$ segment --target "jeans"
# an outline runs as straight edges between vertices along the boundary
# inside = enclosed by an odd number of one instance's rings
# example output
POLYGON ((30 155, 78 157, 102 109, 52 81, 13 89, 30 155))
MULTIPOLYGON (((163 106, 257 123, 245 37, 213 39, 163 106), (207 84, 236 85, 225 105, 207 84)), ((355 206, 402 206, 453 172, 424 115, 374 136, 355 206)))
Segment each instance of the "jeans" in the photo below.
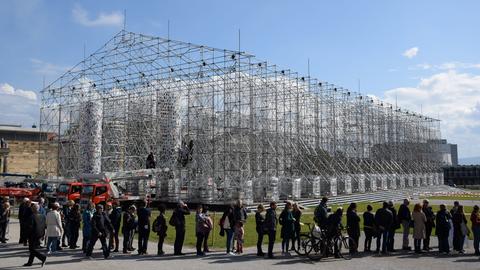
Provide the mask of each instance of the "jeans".
POLYGON ((233 243, 232 245, 233 236, 234 232, 233 229, 225 229, 226 237, 226 252, 228 253, 233 250, 233 243))
POLYGON ((0 241, 6 241, 6 234, 7 224, 9 223, 5 222, 0 222, 0 241))
POLYGON ((389 233, 388 230, 383 230, 385 231, 380 231, 377 237, 377 247, 376 251, 379 252, 380 250, 380 246, 381 244, 381 249, 382 253, 386 253, 387 251, 387 241, 389 233), (382 242, 382 243, 379 242, 383 241, 382 242))
POLYGON ((444 252, 449 253, 449 246, 448 235, 444 236, 438 236, 438 240, 439 252, 444 252))
POLYGON ((127 252, 131 249, 132 245, 131 239, 133 238, 134 230, 124 229, 123 232, 123 252, 127 252))
POLYGON ((421 250, 421 245, 422 239, 414 239, 414 248, 415 252, 420 252, 421 250))
POLYGON ((204 234, 203 247, 203 252, 209 252, 208 242, 209 234, 211 232, 207 232, 204 234))
POLYGON ((410 221, 404 220, 402 222, 403 233, 403 237, 402 248, 408 248, 409 246, 409 239, 410 225, 410 221))
POLYGON ((473 227, 472 230, 474 238, 473 244, 474 246, 475 254, 476 254, 480 253, 479 247, 480 241, 480 226, 475 226, 477 227, 473 227))
POLYGON ((371 245, 372 239, 374 234, 373 229, 369 228, 365 228, 364 231, 365 235, 364 250, 365 251, 371 251, 371 245))
POLYGON ((76 225, 71 225, 69 230, 70 232, 70 236, 68 239, 68 243, 69 247, 74 248, 76 248, 77 243, 79 236, 79 227, 75 226, 76 225))
POLYGON ((157 248, 158 249, 157 254, 162 254, 164 253, 163 249, 163 245, 165 237, 165 235, 161 235, 157 236, 159 237, 158 241, 157 248))
POLYGON ((60 237, 48 237, 47 244, 47 250, 52 253, 56 251, 59 244, 60 237))
POLYGON ((432 231, 433 227, 434 226, 430 224, 426 224, 425 236, 426 236, 424 240, 423 241, 423 248, 424 250, 428 250, 430 247, 430 238, 432 231))

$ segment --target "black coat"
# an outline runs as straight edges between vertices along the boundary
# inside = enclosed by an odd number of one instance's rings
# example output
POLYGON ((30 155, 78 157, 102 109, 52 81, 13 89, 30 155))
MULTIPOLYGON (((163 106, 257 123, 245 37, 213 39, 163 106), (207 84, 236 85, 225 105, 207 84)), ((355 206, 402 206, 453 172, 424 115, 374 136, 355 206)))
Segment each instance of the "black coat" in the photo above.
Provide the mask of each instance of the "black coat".
POLYGON ((355 211, 347 211, 346 218, 347 216, 347 223, 348 231, 349 235, 354 236, 360 236, 360 218, 358 215, 355 211))
POLYGON ((175 217, 176 219, 176 223, 175 228, 178 229, 185 229, 185 215, 190 215, 190 210, 186 207, 177 207, 174 212, 175 217))
POLYGON ((231 229, 234 229, 235 222, 234 219, 233 209, 232 207, 228 207, 226 211, 223 214, 221 219, 222 223, 222 229, 224 229, 223 227, 223 223, 228 217, 228 219, 230 226, 231 229))
POLYGON ((412 220, 411 217, 411 213, 409 208, 405 204, 401 204, 399 208, 397 217, 399 222, 408 221, 410 222, 412 220))
POLYGON ((110 214, 109 217, 113 227, 114 227, 115 231, 118 231, 120 227, 121 221, 122 210, 121 207, 115 207, 110 214))
POLYGON ((451 228, 451 225, 449 221, 451 217, 450 213, 446 210, 441 210, 437 212, 436 219, 436 235, 442 237, 447 237, 449 236, 449 232, 451 228))
POLYGON ((393 216, 392 212, 388 209, 384 208, 381 208, 377 210, 375 216, 375 222, 378 228, 379 229, 383 231, 384 230, 389 230, 392 225, 393 221, 393 216), (383 228, 383 230, 379 227, 382 226, 383 228))
POLYGON ((264 224, 265 218, 260 212, 256 212, 255 216, 256 226, 256 232, 260 234, 264 232, 264 224))
POLYGON ((435 215, 432 209, 432 207, 423 207, 422 210, 424 213, 426 217, 426 221, 427 220, 425 225, 428 227, 435 227, 435 215))
POLYGON ((123 224, 122 229, 124 233, 126 233, 132 230, 135 230, 136 226, 135 216, 127 211, 123 213, 123 224))
POLYGON ((108 234, 109 232, 113 232, 115 230, 114 229, 107 214, 104 212, 100 213, 96 211, 92 218, 91 223, 92 221, 92 235, 98 237, 100 236, 100 233, 104 236, 108 234))
POLYGON ((264 225, 266 231, 271 232, 276 231, 276 229, 278 221, 277 216, 275 210, 274 210, 270 208, 266 212, 265 220, 264 225))
POLYGON ((397 212, 395 208, 393 206, 388 208, 388 210, 390 210, 392 214, 392 223, 390 227, 390 231, 393 232, 397 229, 400 228, 400 224, 399 220, 397 216, 397 212))

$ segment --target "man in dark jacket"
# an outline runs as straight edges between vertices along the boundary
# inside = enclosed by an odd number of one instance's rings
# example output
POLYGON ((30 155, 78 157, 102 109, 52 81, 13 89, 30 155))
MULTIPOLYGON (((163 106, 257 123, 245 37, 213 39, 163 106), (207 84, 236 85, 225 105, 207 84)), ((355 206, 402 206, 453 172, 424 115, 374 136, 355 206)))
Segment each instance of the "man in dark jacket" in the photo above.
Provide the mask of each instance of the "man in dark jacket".
POLYGON ((326 228, 327 223, 328 209, 327 205, 328 199, 327 197, 323 197, 320 203, 316 208, 314 212, 314 219, 318 226, 319 226, 322 228, 326 228))
POLYGON ((31 201, 27 198, 26 197, 21 205, 20 204, 18 216, 20 225, 20 236, 19 243, 25 245, 23 246, 27 246, 27 243, 30 238, 31 224, 31 218, 32 214, 31 201))
POLYGON ((388 209, 388 203, 384 201, 383 203, 383 207, 377 210, 375 216, 375 221, 377 225, 378 234, 377 235, 377 247, 376 252, 379 253, 380 251, 380 243, 382 248, 381 251, 384 254, 388 253, 387 252, 387 241, 390 228, 392 226, 393 220, 393 216, 392 212, 388 209))
POLYGON ((376 227, 374 214, 372 212, 373 209, 371 205, 367 205, 367 211, 363 213, 364 230, 365 236, 364 251, 366 252, 370 252, 371 250, 371 245, 372 239, 376 231, 376 227))
POLYGON ((114 229, 109 219, 107 214, 103 210, 103 206, 99 204, 96 207, 96 211, 93 216, 91 221, 92 223, 92 236, 86 255, 87 257, 91 258, 93 250, 97 240, 100 239, 103 251, 103 255, 106 260, 110 255, 110 251, 107 243, 106 238, 109 232, 113 232, 114 229))
POLYGON ((425 230, 425 238, 423 241, 423 250, 428 251, 430 250, 430 245, 429 247, 430 242, 430 238, 432 231, 435 226, 435 215, 432 209, 433 208, 429 206, 429 201, 424 199, 422 209, 426 217, 425 230))
POLYGON ((113 201, 112 206, 112 210, 109 216, 109 218, 111 222, 114 229, 114 233, 111 234, 110 241, 109 245, 111 250, 114 244, 114 248, 113 252, 118 252, 119 250, 119 233, 121 221, 122 210, 117 201, 113 201))
POLYGON ((167 231, 168 227, 167 227, 165 215, 166 207, 165 205, 161 204, 159 207, 159 215, 156 220, 155 220, 153 225, 156 232, 158 236, 157 253, 160 256, 165 254, 163 250, 163 246, 164 240, 167 235, 167 231))
POLYGON ((450 252, 449 247, 449 242, 448 240, 449 234, 451 227, 450 221, 452 217, 451 217, 450 213, 446 210, 446 208, 445 204, 441 204, 440 209, 437 213, 436 218, 436 234, 438 238, 438 240, 439 252, 448 254, 450 252))
POLYGON ((399 207, 397 218, 398 222, 402 225, 403 231, 403 236, 402 249, 405 250, 411 250, 411 248, 409 245, 409 237, 411 218, 411 213, 409 208, 408 207, 409 203, 409 199, 404 199, 404 200, 403 204, 399 207))
POLYGON ((39 259, 42 263, 41 264, 42 268, 45 263, 47 257, 36 249, 40 246, 41 239, 44 238, 46 225, 45 216, 39 213, 39 204, 35 204, 30 207, 32 207, 32 213, 29 218, 29 226, 31 229, 29 235, 29 257, 28 262, 23 266, 32 266, 33 261, 35 257, 39 259))
MULTIPOLYGON (((336 236, 337 236, 342 225, 341 223, 343 214, 343 209, 344 208, 340 207, 336 209, 335 213, 331 214, 327 219, 327 236, 329 239, 329 241, 333 241, 332 239, 336 236)), ((334 243, 334 254, 335 258, 340 258, 338 245, 334 243)))
POLYGON ((272 201, 270 204, 270 208, 266 211, 266 214, 264 224, 266 233, 268 233, 268 258, 273 258, 273 248, 275 240, 276 234, 276 229, 278 221, 277 219, 276 210, 277 206, 276 202, 272 201))
POLYGON ((394 247, 395 233, 396 229, 400 228, 400 226, 397 217, 397 212, 394 206, 393 201, 389 201, 388 204, 389 205, 388 210, 390 210, 392 214, 392 224, 390 227, 388 235, 387 244, 387 251, 389 252, 393 252, 395 251, 394 247))
POLYGON ((137 211, 138 221, 138 251, 139 255, 147 254, 148 241, 149 237, 150 229, 150 221, 151 211, 145 207, 146 203, 145 202, 141 202, 137 211))
POLYGON ((177 208, 175 209, 173 213, 171 225, 173 224, 175 228, 176 232, 175 240, 174 245, 174 255, 185 255, 182 251, 185 235, 185 215, 190 215, 190 211, 187 205, 182 201, 181 200, 178 204, 177 208))

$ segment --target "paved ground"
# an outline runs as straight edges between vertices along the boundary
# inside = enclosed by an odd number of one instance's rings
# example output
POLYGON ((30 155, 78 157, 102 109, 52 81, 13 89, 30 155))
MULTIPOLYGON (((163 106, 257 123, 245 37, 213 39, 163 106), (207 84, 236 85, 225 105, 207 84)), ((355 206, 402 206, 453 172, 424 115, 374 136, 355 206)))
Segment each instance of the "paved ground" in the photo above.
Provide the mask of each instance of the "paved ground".
MULTIPOLYGON (((317 262, 312 262, 307 259, 295 256, 289 257, 281 257, 279 253, 276 258, 272 260, 255 257, 256 248, 247 248, 245 254, 240 256, 228 256, 220 251, 214 252, 205 257, 200 258, 195 256, 192 249, 185 249, 187 256, 179 257, 168 255, 161 257, 150 255, 143 256, 118 254, 113 259, 103 260, 98 243, 94 253, 95 260, 86 260, 80 250, 66 250, 48 258, 44 269, 78 270, 99 269, 119 270, 124 269, 132 270, 149 269, 172 269, 176 270, 187 269, 230 269, 234 270, 271 269, 290 269, 294 268, 301 269, 333 269, 337 270, 346 269, 364 270, 389 269, 433 269, 437 270, 466 269, 480 269, 480 260, 477 256, 467 255, 461 256, 457 255, 441 256, 434 252, 418 256, 412 253, 400 252, 387 256, 360 255, 349 261, 341 259, 328 259, 317 262)), ((0 269, 26 269, 22 266, 27 260, 28 252, 25 247, 12 243, 0 245, 0 269)), ((18 239, 18 223, 13 221, 10 228, 10 237, 12 241, 18 239)), ((156 254, 156 243, 150 242, 149 247, 149 254, 156 254)), ((166 246, 166 253, 172 254, 172 246, 166 246)), ((396 246, 401 244, 400 235, 397 235, 396 246)), ((39 262, 37 260, 32 268, 40 268, 39 262)), ((472 245, 471 240, 467 252, 472 253, 472 245)), ((436 240, 432 245, 436 248, 436 240)), ((276 245, 277 251, 280 245, 276 245)))

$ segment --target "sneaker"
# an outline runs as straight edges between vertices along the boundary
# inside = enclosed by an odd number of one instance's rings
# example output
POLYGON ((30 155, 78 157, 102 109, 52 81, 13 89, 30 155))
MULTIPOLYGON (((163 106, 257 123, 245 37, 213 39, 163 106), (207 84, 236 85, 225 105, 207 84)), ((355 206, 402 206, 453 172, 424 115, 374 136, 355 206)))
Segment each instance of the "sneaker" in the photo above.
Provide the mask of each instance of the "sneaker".
POLYGON ((229 255, 234 256, 237 254, 232 251, 228 253, 229 255))
POLYGON ((165 252, 164 251, 160 251, 156 253, 158 254, 156 255, 161 256, 165 254, 165 252))
POLYGON ((290 252, 286 252, 285 251, 284 256, 289 257, 291 256, 291 253, 290 252))
POLYGON ((91 256, 87 256, 86 259, 93 260, 95 259, 91 256))

